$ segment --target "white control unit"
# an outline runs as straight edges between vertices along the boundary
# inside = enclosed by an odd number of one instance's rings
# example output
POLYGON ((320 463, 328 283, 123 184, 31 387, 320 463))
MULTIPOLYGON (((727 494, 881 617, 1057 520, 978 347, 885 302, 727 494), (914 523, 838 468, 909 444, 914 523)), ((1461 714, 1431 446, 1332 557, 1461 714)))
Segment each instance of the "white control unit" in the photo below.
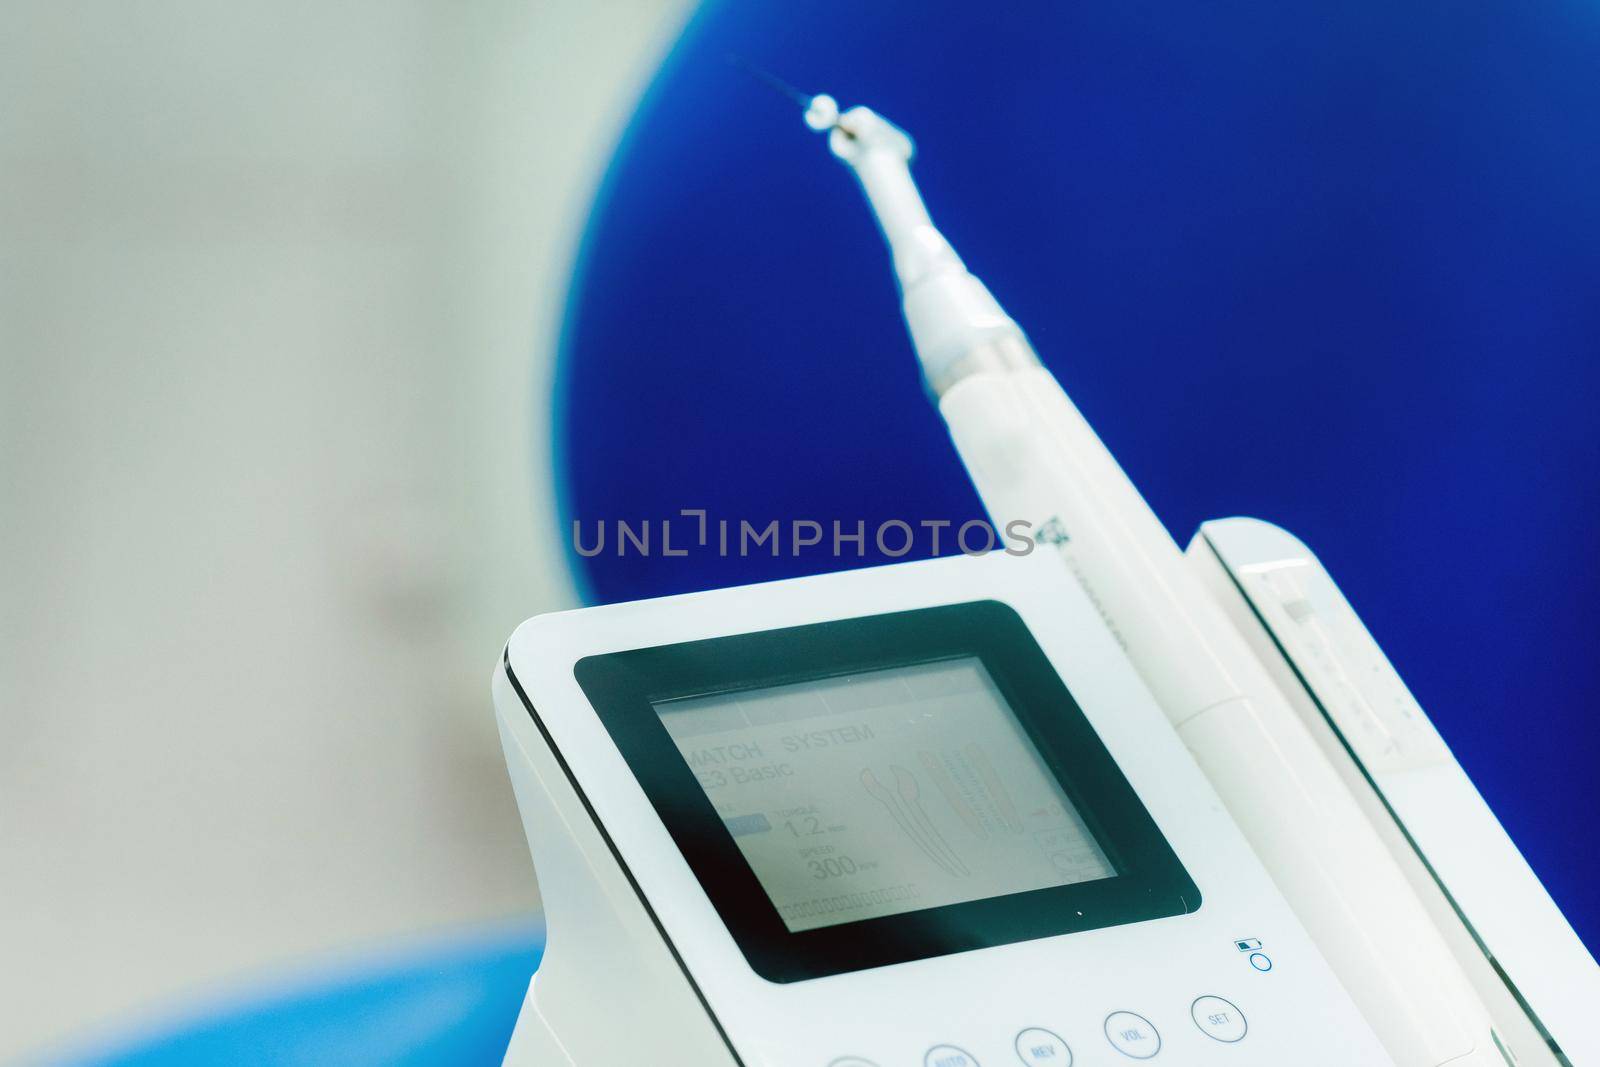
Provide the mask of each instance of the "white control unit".
POLYGON ((548 946, 525 1003, 506 1062, 540 1067, 669 1064, 759 1067, 1068 1067, 1144 1060, 1201 1067, 1375 1066, 1393 1063, 1294 916, 1080 586, 1050 554, 935 560, 542 616, 519 627, 494 678, 498 720, 545 903, 548 946))

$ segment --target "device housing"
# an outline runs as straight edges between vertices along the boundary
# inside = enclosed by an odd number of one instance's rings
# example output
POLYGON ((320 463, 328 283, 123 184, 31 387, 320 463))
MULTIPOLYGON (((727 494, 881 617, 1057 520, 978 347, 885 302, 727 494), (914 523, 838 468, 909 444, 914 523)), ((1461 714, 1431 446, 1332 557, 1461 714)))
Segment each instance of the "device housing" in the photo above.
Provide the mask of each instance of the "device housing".
POLYGON ((557 614, 529 620, 513 635, 494 682, 498 720, 544 899, 548 941, 506 1061, 515 1064, 759 1064, 765 1067, 964 1066, 1017 1062, 1028 1034, 1049 1034, 1086 1063, 1114 1060, 1153 1047, 1163 1059, 1203 1065, 1388 1064, 1390 1060, 1277 889, 1086 595, 1050 552, 1028 557, 947 558, 557 614), (735 939, 578 680, 578 664, 607 654, 954 605, 1000 603, 1020 618, 1199 892, 1194 907, 1151 918, 784 982, 762 976, 735 939), (1226 1041, 1205 1029, 1206 1008, 1220 1002, 1240 1013, 1244 1032, 1226 1041))

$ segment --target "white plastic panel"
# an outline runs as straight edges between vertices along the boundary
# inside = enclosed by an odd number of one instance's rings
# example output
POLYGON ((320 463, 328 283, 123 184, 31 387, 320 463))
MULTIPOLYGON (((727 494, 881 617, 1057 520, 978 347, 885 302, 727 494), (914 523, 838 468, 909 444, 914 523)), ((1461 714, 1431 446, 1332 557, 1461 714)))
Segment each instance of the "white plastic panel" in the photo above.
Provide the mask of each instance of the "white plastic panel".
POLYGON ((1593 1024, 1600 1002, 1600 968, 1572 930, 1330 575, 1304 544, 1280 528, 1256 520, 1236 518, 1205 523, 1200 536, 1223 565, 1320 710, 1345 743, 1478 940, 1569 1063, 1600 1063, 1600 1029, 1593 1024))
MULTIPOLYGON (((551 737, 746 1067, 818 1067, 858 1061, 882 1067, 996 1067, 1049 1048, 1048 1034, 1072 1050, 1074 1064, 1106 1064, 1154 1048, 1153 1062, 1222 1067, 1383 1065, 1391 1062, 1288 908, 1086 597, 1051 555, 945 559, 604 608, 531 620, 510 643, 511 666, 540 710, 551 737), (1022 616, 1200 888, 1204 903, 1192 914, 781 985, 758 978, 745 961, 573 678, 572 664, 589 654, 979 599, 1002 599, 1022 616)), ((666 1051, 672 1034, 640 1035, 666 1051)), ((602 1025, 597 1012, 570 1025, 602 1025)))

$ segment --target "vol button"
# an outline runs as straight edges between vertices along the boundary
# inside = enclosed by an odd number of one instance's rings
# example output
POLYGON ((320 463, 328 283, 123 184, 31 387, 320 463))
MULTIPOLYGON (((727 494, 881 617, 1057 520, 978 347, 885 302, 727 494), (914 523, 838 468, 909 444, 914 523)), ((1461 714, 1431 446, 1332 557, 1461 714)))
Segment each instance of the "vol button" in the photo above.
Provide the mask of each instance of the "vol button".
POLYGON ((1117 1050, 1134 1059, 1151 1059, 1161 1050, 1161 1039, 1157 1030, 1143 1017, 1131 1012, 1117 1011, 1106 1017, 1104 1029, 1107 1039, 1117 1050))

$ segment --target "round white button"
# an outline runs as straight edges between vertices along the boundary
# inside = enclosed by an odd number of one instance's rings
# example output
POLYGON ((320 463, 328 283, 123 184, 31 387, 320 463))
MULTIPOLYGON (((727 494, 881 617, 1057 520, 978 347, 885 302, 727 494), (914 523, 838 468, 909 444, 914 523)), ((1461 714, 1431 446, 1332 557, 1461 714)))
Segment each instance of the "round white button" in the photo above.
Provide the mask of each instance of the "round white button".
POLYGON ((1015 1049, 1022 1063, 1031 1067, 1071 1067, 1073 1057, 1070 1049, 1058 1035, 1041 1028, 1028 1028, 1018 1034, 1015 1041, 1015 1049))
POLYGON ((1236 1006, 1222 998, 1208 995, 1197 998, 1191 1006, 1192 1017, 1200 1030, 1216 1040, 1230 1043, 1240 1041, 1246 1035, 1248 1026, 1246 1019, 1236 1006))
POLYGON ((1127 1056, 1137 1059, 1149 1059, 1157 1055, 1161 1047, 1161 1036, 1148 1020, 1132 1012, 1119 1011, 1111 1014, 1105 1019, 1104 1030, 1107 1038, 1114 1047, 1127 1056))
POLYGON ((1254 952, 1248 957, 1248 961, 1253 968, 1261 972, 1266 972, 1271 970, 1273 966, 1272 960, 1262 952, 1254 952))
POLYGON ((846 1056, 829 1062, 828 1067, 878 1067, 873 1062, 860 1057, 852 1056, 846 1056))
POLYGON ((978 1061, 963 1049, 950 1045, 939 1045, 932 1048, 925 1054, 924 1067, 979 1067, 978 1061))

